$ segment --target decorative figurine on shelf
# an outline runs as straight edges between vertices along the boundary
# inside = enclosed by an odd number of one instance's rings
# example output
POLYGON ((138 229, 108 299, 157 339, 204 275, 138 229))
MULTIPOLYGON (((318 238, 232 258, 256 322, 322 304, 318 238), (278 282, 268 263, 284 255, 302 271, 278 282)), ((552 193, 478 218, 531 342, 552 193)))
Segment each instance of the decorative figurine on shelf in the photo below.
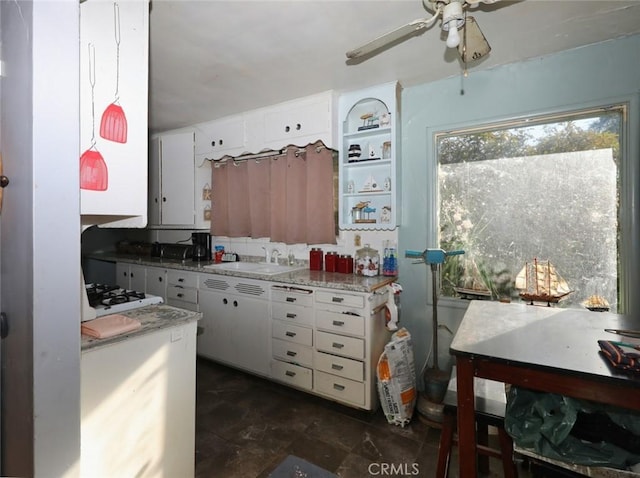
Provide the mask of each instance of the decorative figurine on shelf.
POLYGON ((386 112, 381 115, 380 116, 380 126, 383 127, 389 127, 390 125, 390 114, 387 112, 386 112))
POLYGON ((361 192, 367 192, 378 191, 378 184, 374 177, 371 174, 367 180, 366 180, 362 189, 361 192))
POLYGON ((379 159, 378 155, 377 157, 376 149, 373 145, 369 145, 368 159, 379 159))
POLYGON ((380 218, 380 222, 383 223, 390 223, 391 221, 391 207, 389 206, 383 206, 381 210, 380 218))
POLYGON ((352 209, 353 223, 375 223, 377 219, 371 219, 369 215, 377 210, 369 206, 370 201, 361 201, 355 205, 352 209))
POLYGON ((351 162, 355 162, 360 160, 361 152, 361 146, 358 144, 353 144, 349 146, 348 155, 348 161, 351 162))
POLYGON ((379 119, 376 113, 369 112, 364 114, 359 117, 363 121, 363 125, 357 128, 359 131, 371 129, 379 127, 379 119))
POLYGON ((353 180, 350 180, 348 183, 347 187, 347 191, 349 194, 353 194, 355 191, 355 184, 353 180))
POLYGON ((383 184, 383 187, 385 191, 391 191, 391 181, 390 177, 386 177, 383 184))

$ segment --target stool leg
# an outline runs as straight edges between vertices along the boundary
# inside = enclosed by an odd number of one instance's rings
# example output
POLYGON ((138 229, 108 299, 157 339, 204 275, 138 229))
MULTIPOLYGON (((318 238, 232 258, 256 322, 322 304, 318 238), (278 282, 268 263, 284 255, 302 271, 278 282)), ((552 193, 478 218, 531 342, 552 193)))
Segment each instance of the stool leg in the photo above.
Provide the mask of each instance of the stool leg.
POLYGON ((513 443, 511 438, 503 428, 498 428, 498 434, 501 450, 504 474, 504 478, 517 478, 518 475, 517 470, 517 466, 513 460, 513 443))
MULTIPOLYGON (((476 419, 477 435, 477 442, 479 445, 488 446, 488 425, 485 423, 479 423, 476 419)), ((486 475, 490 473, 489 457, 485 455, 478 454, 478 468, 479 472, 486 475)))
POLYGON ((446 478, 448 475, 448 470, 450 461, 454 430, 455 430, 455 417, 445 411, 443 417, 443 421, 439 446, 437 466, 436 474, 436 478, 446 478))

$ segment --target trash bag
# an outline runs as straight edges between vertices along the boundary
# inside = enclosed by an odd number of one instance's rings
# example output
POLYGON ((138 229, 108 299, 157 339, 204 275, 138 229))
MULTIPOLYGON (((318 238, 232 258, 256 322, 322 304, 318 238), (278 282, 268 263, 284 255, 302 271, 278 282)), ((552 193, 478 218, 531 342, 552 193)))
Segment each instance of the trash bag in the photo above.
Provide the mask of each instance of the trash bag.
POLYGON ((505 429, 512 438, 516 446, 548 458, 585 466, 603 466, 626 470, 640 462, 640 453, 635 445, 640 442, 640 413, 630 410, 575 399, 561 395, 539 392, 512 386, 507 395, 507 405, 505 415, 505 429), (599 425, 597 430, 589 428, 591 423, 607 423, 607 428, 599 425), (626 434, 634 440, 620 440, 626 434), (583 439, 588 435, 592 440, 583 439), (597 417, 598 421, 590 420, 597 417))

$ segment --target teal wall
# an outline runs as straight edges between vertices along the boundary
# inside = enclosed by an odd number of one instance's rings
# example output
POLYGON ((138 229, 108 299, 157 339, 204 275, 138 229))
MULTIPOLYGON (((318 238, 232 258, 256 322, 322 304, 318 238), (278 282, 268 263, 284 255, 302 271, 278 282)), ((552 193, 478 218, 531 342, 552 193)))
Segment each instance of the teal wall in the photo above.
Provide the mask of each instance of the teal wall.
MULTIPOLYGON (((399 231, 399 250, 423 250, 429 247, 437 247, 435 229, 435 169, 432 133, 448 129, 558 111, 571 110, 623 101, 630 103, 628 134, 626 138, 630 161, 622 168, 621 175, 634 185, 639 185, 640 130, 638 93, 640 89, 640 36, 633 36, 564 52, 550 56, 489 69, 471 69, 462 83, 460 76, 404 89, 402 95, 402 149, 401 164, 402 202, 401 227, 399 231), (460 94, 462 84, 465 95, 460 94)), ((404 258, 400 264, 400 282, 404 290, 402 294, 402 323, 412 333, 417 367, 423 366, 431 341, 430 271, 427 266, 414 264, 404 258)), ((628 245, 639 245, 638 190, 623 189, 621 199, 623 234, 628 245)), ((440 322, 455 330, 467 306, 464 301, 445 299, 440 301, 438 316, 440 322)), ((628 284, 637 284, 640 252, 630 246, 633 251, 629 260, 630 265, 622 273, 628 284)), ((441 362, 447 361, 451 334, 443 330, 439 335, 441 362)), ((625 298, 628 311, 638 313, 638 298, 630 294, 625 298)))

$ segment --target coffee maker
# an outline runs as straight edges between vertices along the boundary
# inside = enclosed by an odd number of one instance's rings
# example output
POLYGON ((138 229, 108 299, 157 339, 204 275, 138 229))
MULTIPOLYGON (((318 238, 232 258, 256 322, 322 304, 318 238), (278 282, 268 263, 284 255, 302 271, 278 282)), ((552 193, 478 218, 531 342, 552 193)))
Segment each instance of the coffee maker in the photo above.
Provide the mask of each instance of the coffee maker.
POLYGON ((193 249, 192 259, 195 261, 210 261, 212 258, 211 235, 207 232, 192 232, 192 239, 193 249))

